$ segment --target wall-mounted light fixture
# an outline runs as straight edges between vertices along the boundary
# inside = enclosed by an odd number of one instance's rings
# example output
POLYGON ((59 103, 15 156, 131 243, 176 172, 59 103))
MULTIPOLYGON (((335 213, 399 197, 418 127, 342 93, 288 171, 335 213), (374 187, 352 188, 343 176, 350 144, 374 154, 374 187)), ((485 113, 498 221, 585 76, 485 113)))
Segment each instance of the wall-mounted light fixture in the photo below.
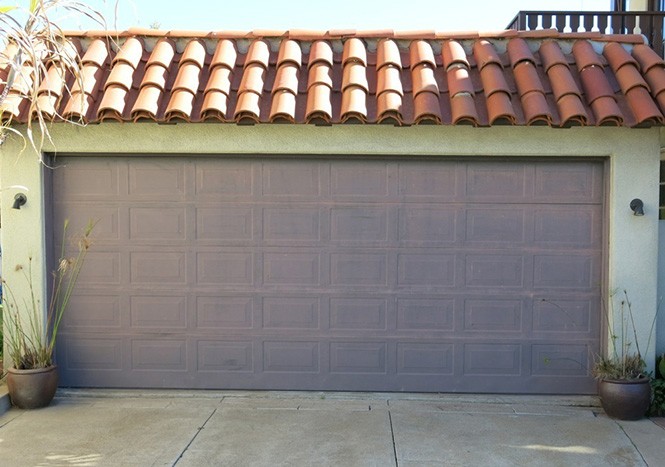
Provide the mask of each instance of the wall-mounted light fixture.
POLYGON ((644 214, 644 208, 643 201, 640 199, 636 198, 631 201, 629 206, 635 216, 643 216, 644 214))
POLYGON ((19 210, 22 206, 26 204, 27 200, 27 196, 23 193, 17 193, 14 198, 14 202, 12 208, 15 209, 19 210))

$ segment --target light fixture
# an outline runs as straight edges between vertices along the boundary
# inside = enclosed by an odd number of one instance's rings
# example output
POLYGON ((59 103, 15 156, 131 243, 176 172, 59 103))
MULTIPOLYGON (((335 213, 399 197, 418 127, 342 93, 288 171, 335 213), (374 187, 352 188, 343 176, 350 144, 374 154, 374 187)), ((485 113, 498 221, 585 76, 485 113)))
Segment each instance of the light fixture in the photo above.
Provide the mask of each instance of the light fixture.
POLYGON ((22 206, 26 204, 27 200, 27 196, 23 193, 17 193, 14 198, 14 202, 12 208, 15 209, 19 210, 22 206))
POLYGON ((644 214, 644 208, 643 201, 640 199, 636 198, 631 201, 629 206, 635 216, 643 216, 644 214))

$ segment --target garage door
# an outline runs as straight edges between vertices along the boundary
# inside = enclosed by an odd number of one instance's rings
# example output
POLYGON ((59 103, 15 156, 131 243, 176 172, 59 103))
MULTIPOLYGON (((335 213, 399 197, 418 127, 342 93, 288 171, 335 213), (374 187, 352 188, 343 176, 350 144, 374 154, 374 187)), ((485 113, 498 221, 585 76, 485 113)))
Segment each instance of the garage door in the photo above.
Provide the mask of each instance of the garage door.
POLYGON ((57 355, 63 386, 160 388, 220 388, 523 393, 595 393, 595 384, 589 374, 590 360, 599 347, 603 206, 603 161, 512 159, 365 159, 335 158, 119 157, 59 157, 53 175, 54 243, 59 244, 59 227, 65 217, 80 227, 90 218, 100 219, 95 242, 62 329, 57 355))

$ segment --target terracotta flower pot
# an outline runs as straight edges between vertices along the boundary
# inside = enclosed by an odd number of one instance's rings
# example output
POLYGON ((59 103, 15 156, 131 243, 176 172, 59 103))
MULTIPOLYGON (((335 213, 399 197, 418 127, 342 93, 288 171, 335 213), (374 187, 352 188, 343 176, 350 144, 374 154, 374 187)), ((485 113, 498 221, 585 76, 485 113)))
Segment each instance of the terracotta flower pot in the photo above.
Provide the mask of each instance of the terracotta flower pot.
POLYGON ((599 384, 599 393, 601 404, 607 415, 613 418, 621 420, 637 420, 644 417, 650 405, 651 397, 651 388, 649 378, 645 377, 637 380, 601 380, 599 384))
POLYGON ((58 384, 58 377, 57 366, 53 365, 46 368, 23 370, 18 370, 14 368, 7 369, 7 381, 8 391, 13 405, 22 409, 32 409, 44 407, 50 404, 55 394, 58 384))

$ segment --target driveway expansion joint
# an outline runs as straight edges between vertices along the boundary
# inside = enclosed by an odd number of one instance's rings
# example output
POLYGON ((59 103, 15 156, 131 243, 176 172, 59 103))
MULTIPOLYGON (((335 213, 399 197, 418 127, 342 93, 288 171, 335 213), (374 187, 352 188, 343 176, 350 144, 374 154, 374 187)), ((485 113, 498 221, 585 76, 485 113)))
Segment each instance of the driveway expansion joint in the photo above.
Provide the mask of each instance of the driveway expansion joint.
POLYGON ((189 448, 210 420, 215 414, 218 408, 214 408, 202 425, 196 430, 196 432, 184 448, 179 454, 177 458, 172 465, 172 467, 175 467, 182 458, 185 453, 189 448))

